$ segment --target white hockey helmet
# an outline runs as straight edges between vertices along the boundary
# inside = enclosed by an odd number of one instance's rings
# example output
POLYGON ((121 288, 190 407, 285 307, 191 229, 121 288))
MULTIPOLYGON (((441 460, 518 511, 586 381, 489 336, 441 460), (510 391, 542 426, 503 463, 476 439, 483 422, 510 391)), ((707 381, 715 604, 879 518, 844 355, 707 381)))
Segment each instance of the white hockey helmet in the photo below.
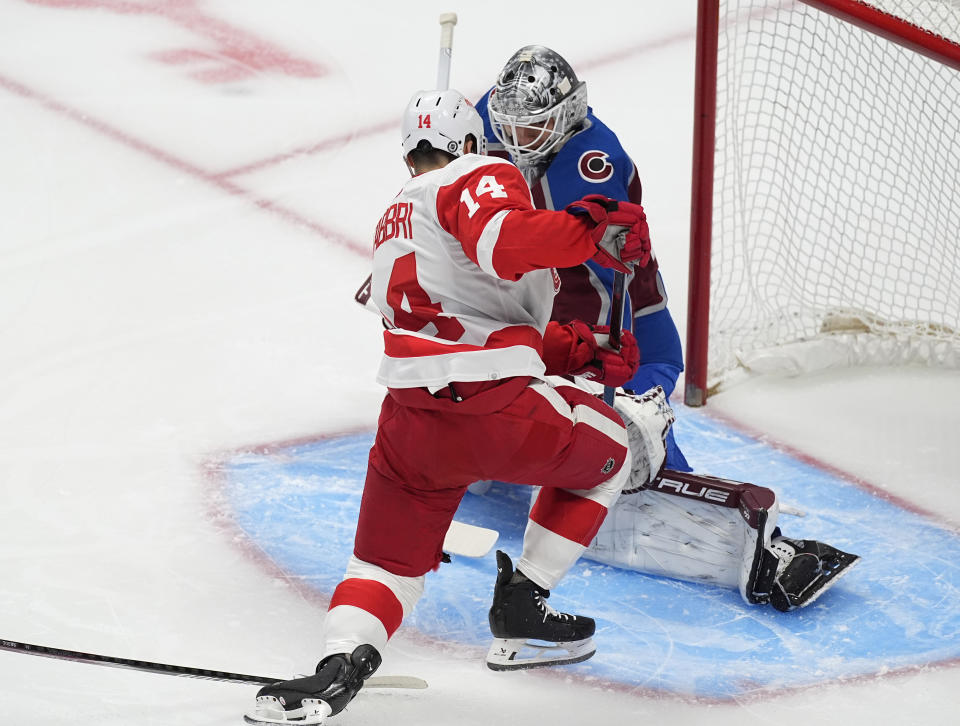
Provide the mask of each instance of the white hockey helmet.
POLYGON ((470 102, 457 90, 424 90, 416 92, 409 101, 403 117, 401 132, 404 158, 425 140, 433 148, 460 158, 464 153, 465 140, 471 135, 475 141, 474 153, 485 154, 486 146, 482 118, 470 102))
POLYGON ((549 157, 569 134, 580 126, 587 114, 587 97, 586 84, 578 80, 570 64, 556 52, 544 46, 530 45, 519 49, 505 64, 490 95, 489 101, 490 119, 494 135, 500 140, 518 166, 533 166, 549 157))

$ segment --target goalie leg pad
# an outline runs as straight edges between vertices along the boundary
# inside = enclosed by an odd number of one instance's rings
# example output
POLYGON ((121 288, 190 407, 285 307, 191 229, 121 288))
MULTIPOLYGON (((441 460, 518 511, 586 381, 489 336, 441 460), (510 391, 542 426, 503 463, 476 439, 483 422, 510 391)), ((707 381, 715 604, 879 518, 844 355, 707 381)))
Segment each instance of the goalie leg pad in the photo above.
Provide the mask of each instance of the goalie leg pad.
POLYGON ((765 487, 702 475, 668 470, 638 493, 625 494, 615 503, 584 556, 603 563, 657 575, 737 587, 747 604, 770 604, 779 611, 789 611, 812 603, 859 561, 859 557, 814 540, 795 540, 780 536, 778 527, 779 505, 775 492, 765 487))
POLYGON ((645 573, 736 588, 739 582, 745 523, 737 509, 676 496, 666 492, 648 489, 621 497, 611 509, 597 534, 584 555, 588 559, 645 573))
POLYGON ((664 439, 675 419, 674 412, 668 403, 662 387, 657 386, 638 396, 617 392, 613 405, 623 421, 626 428, 632 460, 630 476, 623 489, 624 493, 639 491, 655 480, 664 465, 666 454, 664 439))
POLYGON ((738 588, 745 601, 752 604, 768 601, 777 562, 765 562, 764 554, 776 527, 778 508, 776 493, 764 487, 707 476, 668 470, 642 491, 623 496, 615 503, 585 555, 590 559, 647 573, 738 588))

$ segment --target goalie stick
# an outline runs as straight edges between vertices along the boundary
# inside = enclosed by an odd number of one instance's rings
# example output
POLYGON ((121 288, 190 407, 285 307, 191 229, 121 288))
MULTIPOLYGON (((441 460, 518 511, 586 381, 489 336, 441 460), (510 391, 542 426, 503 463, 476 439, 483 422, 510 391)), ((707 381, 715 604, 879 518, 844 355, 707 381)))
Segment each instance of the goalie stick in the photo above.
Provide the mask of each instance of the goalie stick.
MULTIPOLYGON (((161 663, 81 652, 10 640, 0 639, 0 650, 49 658, 131 670, 200 679, 247 684, 268 685, 284 680, 280 678, 245 674, 161 663)), ((398 676, 371 676, 366 682, 366 687, 378 688, 427 689, 427 682, 417 677, 400 675, 398 676)))

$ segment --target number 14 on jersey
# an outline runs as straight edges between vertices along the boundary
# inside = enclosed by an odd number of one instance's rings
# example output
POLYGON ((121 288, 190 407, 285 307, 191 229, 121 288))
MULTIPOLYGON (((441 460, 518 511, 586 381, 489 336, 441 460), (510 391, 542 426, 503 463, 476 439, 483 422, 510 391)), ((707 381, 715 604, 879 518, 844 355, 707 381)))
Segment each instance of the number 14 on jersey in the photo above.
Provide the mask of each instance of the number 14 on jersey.
POLYGON ((468 188, 464 188, 459 199, 467 206, 468 214, 471 219, 480 208, 480 204, 477 200, 486 193, 495 198, 508 197, 507 193, 502 185, 497 182, 496 178, 492 175, 484 175, 480 179, 472 196, 468 188))

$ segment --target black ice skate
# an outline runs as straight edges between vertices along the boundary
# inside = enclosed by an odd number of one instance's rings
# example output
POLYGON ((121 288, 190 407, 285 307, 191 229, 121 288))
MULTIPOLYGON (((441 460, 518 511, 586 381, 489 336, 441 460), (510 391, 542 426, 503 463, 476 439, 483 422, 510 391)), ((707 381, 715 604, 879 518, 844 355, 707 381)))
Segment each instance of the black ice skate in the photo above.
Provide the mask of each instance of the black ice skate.
POLYGON ((780 560, 769 596, 770 604, 779 611, 787 612, 810 604, 831 587, 859 561, 859 556, 843 552, 827 544, 813 540, 797 540, 784 537, 776 537, 771 542, 768 553, 772 551, 780 560))
POLYGON ((327 717, 341 712, 362 687, 365 680, 376 671, 381 662, 381 655, 372 645, 361 645, 350 654, 336 654, 324 658, 317 666, 315 675, 280 682, 264 687, 258 692, 254 711, 245 715, 246 722, 252 724, 322 724, 327 717))
POLYGON ((489 612, 489 621, 494 640, 489 650, 486 661, 489 668, 496 670, 511 670, 580 662, 590 658, 595 652, 592 636, 595 630, 595 621, 590 618, 557 612, 544 602, 550 592, 539 587, 520 572, 514 572, 511 560, 503 551, 497 551, 498 574, 495 587, 493 604, 489 612))

